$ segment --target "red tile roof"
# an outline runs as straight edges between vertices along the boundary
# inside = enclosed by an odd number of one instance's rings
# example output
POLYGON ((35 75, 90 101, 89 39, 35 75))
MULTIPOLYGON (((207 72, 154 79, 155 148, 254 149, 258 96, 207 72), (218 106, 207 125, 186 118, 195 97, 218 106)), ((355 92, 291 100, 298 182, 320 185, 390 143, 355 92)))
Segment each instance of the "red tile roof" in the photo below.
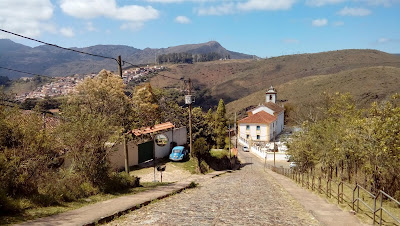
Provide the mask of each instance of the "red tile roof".
POLYGON ((277 104, 272 102, 267 102, 259 106, 253 108, 247 111, 247 112, 251 112, 260 107, 263 106, 267 107, 273 111, 274 111, 274 114, 279 114, 279 113, 284 111, 284 108, 277 104))
POLYGON ((284 111, 284 108, 281 106, 275 103, 271 102, 267 102, 263 104, 265 106, 269 108, 274 111, 275 114, 277 114, 284 111))
POLYGON ((174 125, 170 122, 165 122, 167 123, 158 124, 152 127, 148 127, 139 129, 132 130, 131 133, 132 133, 136 136, 139 136, 143 134, 147 134, 160 131, 165 130, 172 128, 174 128, 174 125))
POLYGON ((261 111, 257 113, 247 117, 243 119, 238 121, 238 123, 257 123, 268 124, 273 122, 277 120, 277 117, 268 113, 264 111, 261 111))

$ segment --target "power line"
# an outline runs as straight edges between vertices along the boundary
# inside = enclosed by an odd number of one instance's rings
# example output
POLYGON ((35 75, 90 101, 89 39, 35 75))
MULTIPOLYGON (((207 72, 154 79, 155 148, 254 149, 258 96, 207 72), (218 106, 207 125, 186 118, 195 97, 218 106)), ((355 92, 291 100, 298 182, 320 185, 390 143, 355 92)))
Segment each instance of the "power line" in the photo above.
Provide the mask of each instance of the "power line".
POLYGON ((114 60, 118 62, 118 60, 114 58, 100 55, 94 54, 89 53, 73 49, 63 47, 53 44, 42 41, 32 38, 18 34, 11 32, 6 30, 0 29, 0 31, 17 36, 23 38, 31 40, 37 42, 47 45, 62 49, 79 53, 88 55, 102 58, 106 59, 110 59, 114 60))
MULTIPOLYGON (((40 76, 44 76, 44 75, 37 74, 23 71, 18 70, 14 69, 7 68, 0 66, 1 69, 3 69, 16 72, 22 73, 35 76, 36 75, 40 76)), ((50 76, 45 76, 47 77, 48 77, 50 76)))

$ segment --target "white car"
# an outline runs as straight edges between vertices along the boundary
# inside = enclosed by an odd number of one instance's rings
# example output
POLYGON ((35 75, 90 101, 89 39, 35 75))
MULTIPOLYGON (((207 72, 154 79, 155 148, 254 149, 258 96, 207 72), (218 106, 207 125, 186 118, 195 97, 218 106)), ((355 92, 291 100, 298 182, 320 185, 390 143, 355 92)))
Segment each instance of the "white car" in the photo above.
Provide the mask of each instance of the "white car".
POLYGON ((297 166, 296 162, 290 162, 289 168, 292 169, 296 168, 297 166))
POLYGON ((243 151, 245 152, 249 152, 249 148, 247 146, 243 146, 243 151))

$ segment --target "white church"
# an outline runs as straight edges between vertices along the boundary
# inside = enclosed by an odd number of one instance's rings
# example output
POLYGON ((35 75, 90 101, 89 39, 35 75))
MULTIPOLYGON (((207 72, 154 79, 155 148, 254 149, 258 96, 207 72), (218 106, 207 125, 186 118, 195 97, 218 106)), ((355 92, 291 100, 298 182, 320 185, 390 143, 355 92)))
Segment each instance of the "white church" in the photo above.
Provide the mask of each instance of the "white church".
POLYGON ((271 86, 266 93, 266 102, 247 112, 248 116, 238 121, 239 137, 243 140, 248 144, 252 145, 254 143, 266 143, 274 141, 275 137, 281 133, 283 129, 284 125, 284 107, 276 103, 277 99, 277 93, 275 89, 271 86))

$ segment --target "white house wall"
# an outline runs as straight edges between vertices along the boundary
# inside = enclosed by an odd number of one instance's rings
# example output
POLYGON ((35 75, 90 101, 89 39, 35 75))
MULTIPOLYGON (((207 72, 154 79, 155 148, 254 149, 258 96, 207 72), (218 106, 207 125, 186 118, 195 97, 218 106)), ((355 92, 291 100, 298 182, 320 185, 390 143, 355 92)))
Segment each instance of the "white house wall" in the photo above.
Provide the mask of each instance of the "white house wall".
POLYGON ((169 156, 170 152, 170 145, 168 145, 172 142, 176 142, 178 146, 181 145, 183 145, 187 143, 187 134, 186 127, 183 127, 162 133, 163 134, 167 136, 168 140, 169 141, 167 145, 162 147, 156 145, 155 148, 156 158, 163 158, 169 156))
POLYGON ((271 115, 275 114, 274 113, 274 111, 267 107, 263 106, 260 106, 258 107, 253 110, 252 111, 253 114, 255 114, 259 112, 264 111, 271 115))
POLYGON ((268 128, 267 124, 245 123, 240 123, 239 127, 240 137, 244 138, 243 139, 256 141, 267 141, 268 137, 267 136, 267 132, 268 128), (250 127, 250 129, 248 131, 246 128, 248 124, 250 127), (260 130, 258 132, 257 130, 257 126, 260 126, 260 130), (257 139, 257 135, 260 135, 260 139, 258 140, 257 139), (249 139, 247 139, 247 134, 250 135, 249 139))

